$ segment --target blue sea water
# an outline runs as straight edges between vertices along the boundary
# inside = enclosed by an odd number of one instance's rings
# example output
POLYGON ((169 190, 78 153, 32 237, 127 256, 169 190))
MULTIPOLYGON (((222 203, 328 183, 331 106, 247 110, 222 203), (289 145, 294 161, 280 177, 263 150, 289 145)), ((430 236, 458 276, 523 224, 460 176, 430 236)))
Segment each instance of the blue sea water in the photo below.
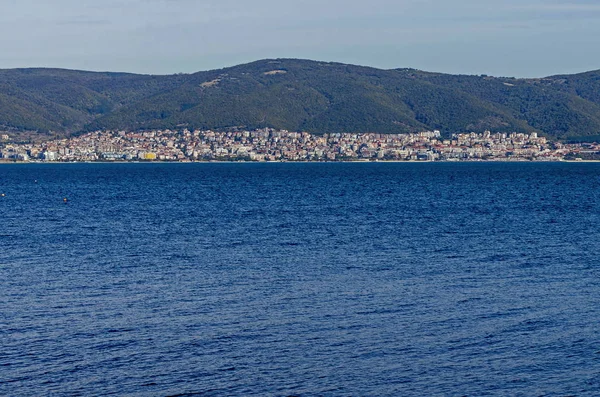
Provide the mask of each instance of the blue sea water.
POLYGON ((600 164, 478 163, 401 163, 337 164, 41 164, 0 166, 0 202, 0 395, 7 396, 186 396, 599 396, 600 388, 600 164))

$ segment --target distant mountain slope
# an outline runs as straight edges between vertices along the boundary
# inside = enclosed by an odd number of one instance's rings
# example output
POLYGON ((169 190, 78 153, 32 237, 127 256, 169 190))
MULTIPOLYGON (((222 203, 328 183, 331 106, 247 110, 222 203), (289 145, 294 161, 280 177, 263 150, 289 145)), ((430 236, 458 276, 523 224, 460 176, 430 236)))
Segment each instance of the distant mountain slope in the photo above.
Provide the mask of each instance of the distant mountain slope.
POLYGON ((408 69, 384 70, 360 66, 291 59, 259 61, 229 68, 186 75, 153 76, 118 73, 100 73, 51 69, 26 69, 0 70, 0 129, 36 130, 42 133, 49 130, 66 133, 98 129, 200 128, 223 129, 237 127, 250 129, 268 127, 315 132, 370 132, 393 133, 437 129, 445 133, 483 130, 528 132, 539 131, 551 137, 591 136, 600 134, 600 71, 538 79, 521 79, 438 74, 408 69))
POLYGON ((125 105, 180 85, 184 80, 179 76, 148 76, 119 73, 100 73, 53 69, 14 69, 10 70, 0 70, 0 128, 13 128, 19 130, 37 130, 43 132, 49 130, 64 132, 76 132, 82 130, 85 126, 104 114, 109 113, 125 105))

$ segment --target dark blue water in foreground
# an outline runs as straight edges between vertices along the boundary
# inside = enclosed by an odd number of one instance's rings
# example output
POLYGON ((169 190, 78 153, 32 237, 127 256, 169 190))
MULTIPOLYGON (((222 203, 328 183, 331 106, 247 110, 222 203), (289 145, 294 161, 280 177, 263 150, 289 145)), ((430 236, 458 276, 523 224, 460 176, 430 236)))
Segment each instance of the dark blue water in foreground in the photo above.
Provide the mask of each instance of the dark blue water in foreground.
POLYGON ((596 396, 600 393, 600 164, 134 164, 0 165, 0 231, 0 396, 81 395, 165 396, 170 395, 232 396, 464 396, 596 396))

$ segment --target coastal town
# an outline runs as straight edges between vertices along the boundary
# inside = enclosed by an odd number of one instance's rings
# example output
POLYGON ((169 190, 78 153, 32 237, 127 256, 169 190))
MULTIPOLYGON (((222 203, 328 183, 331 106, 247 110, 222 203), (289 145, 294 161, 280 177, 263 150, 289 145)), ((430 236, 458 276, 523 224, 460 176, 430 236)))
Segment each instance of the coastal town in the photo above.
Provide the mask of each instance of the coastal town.
POLYGON ((338 133, 317 135, 306 132, 294 132, 266 128, 252 131, 232 131, 226 132, 191 130, 158 130, 137 132, 123 131, 97 131, 74 137, 36 143, 9 143, 10 136, 4 133, 0 138, 0 161, 27 162, 162 161, 190 162, 195 161, 254 161, 259 162, 282 161, 554 161, 596 159, 600 154, 600 144, 592 143, 567 144, 549 141, 536 133, 459 133, 446 138, 438 131, 428 131, 406 134, 338 133))

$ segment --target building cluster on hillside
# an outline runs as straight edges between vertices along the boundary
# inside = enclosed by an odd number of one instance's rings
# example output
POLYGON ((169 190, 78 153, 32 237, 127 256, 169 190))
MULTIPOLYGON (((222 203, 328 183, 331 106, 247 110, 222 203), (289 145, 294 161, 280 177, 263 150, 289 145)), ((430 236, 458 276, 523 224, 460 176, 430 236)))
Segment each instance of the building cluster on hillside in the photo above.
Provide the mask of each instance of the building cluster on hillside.
POLYGON ((561 160, 568 156, 577 156, 581 153, 600 153, 600 144, 568 144, 552 143, 534 133, 467 133, 455 134, 449 138, 442 138, 439 130, 407 134, 337 133, 318 135, 305 132, 291 132, 283 130, 263 129, 252 131, 219 132, 211 131, 190 131, 186 129, 181 131, 165 130, 138 132, 116 131, 98 131, 72 138, 32 144, 5 144, 0 149, 0 158, 17 161, 208 161, 212 160, 235 161, 287 161, 416 160, 426 161, 443 160, 449 161, 482 160, 561 160))

